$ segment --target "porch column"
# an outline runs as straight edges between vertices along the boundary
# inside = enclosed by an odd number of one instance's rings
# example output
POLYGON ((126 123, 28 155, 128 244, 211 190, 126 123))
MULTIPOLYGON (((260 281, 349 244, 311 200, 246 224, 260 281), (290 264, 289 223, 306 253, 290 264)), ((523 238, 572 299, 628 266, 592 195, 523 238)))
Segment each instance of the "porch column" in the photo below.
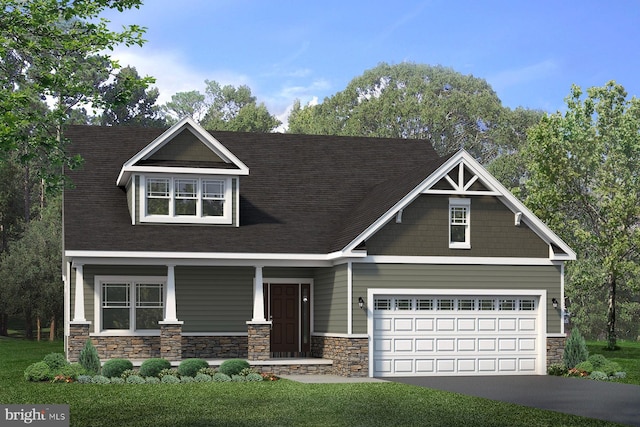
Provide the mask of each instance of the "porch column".
POLYGON ((84 301, 84 291, 83 268, 83 264, 75 264, 76 271, 75 290, 74 315, 73 322, 86 322, 85 316, 84 301))
POLYGON ((264 306, 263 275, 262 266, 255 266, 254 289, 254 294, 253 315, 252 322, 262 322, 266 321, 265 317, 264 306))
POLYGON ((176 305, 175 284, 175 265, 167 265, 168 270, 167 273, 166 306, 165 313, 164 322, 178 322, 177 315, 176 305))

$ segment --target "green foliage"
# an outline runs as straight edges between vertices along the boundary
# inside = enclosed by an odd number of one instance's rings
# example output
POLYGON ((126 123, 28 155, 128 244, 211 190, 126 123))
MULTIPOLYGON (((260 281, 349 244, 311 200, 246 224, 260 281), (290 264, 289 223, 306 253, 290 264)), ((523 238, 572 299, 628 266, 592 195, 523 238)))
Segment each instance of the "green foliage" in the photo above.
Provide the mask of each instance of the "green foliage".
POLYGON ((162 377, 161 382, 164 384, 176 384, 180 383, 180 379, 178 377, 170 375, 166 375, 162 377))
POLYGON ((193 377, 202 369, 209 368, 208 362, 204 359, 192 358, 183 360, 179 365, 178 370, 179 375, 185 377, 183 376, 193 377))
POLYGON ((252 372, 254 373, 250 373, 245 377, 247 382, 259 382, 263 381, 263 379, 262 375, 256 372, 252 372))
POLYGON ((597 369, 603 366, 608 363, 608 361, 606 357, 600 354, 593 354, 588 357, 587 361, 596 369, 597 369))
POLYGON ((199 370, 198 369, 198 373, 202 373, 211 376, 212 378, 214 374, 218 372, 216 368, 212 368, 208 367, 207 368, 203 368, 199 370))
POLYGON ((565 347, 563 355, 563 361, 565 366, 570 369, 576 367, 578 364, 587 360, 589 356, 585 341, 577 328, 573 328, 570 335, 565 344, 565 347))
POLYGON ((576 369, 590 373, 594 371, 595 369, 593 365, 589 360, 578 363, 575 367, 575 369, 576 369))
POLYGON ((122 378, 126 380, 127 379, 131 376, 139 376, 139 372, 133 369, 129 369, 122 372, 121 377, 122 378))
POLYGON ((211 382, 212 380, 212 375, 210 375, 200 372, 194 377, 194 381, 197 382, 211 382))
POLYGON ((121 377, 111 377, 110 380, 112 384, 125 384, 125 380, 121 377))
POLYGON ((562 376, 566 375, 568 370, 564 364, 561 364, 557 363, 555 364, 550 364, 547 369, 547 371, 548 375, 557 376, 562 376))
MULTIPOLYGON (((640 221, 640 147, 637 142, 640 129, 640 99, 633 97, 629 100, 623 87, 612 81, 603 86, 589 88, 585 95, 577 85, 572 87, 570 96, 566 99, 567 111, 546 116, 529 131, 529 145, 523 153, 528 162, 529 178, 526 184, 528 206, 578 252, 578 258, 593 274, 573 271, 567 284, 567 294, 574 300, 578 324, 588 323, 583 317, 605 312, 603 330, 607 333, 608 348, 615 349, 617 337, 617 309, 625 306, 640 289, 638 278, 640 271, 640 228, 636 226, 640 221), (579 298, 587 299, 588 305, 582 303, 579 298)), ((635 312, 627 311, 627 315, 636 316, 633 334, 637 334, 640 312, 636 308, 635 312)))
POLYGON ((64 354, 60 353, 50 353, 44 357, 43 361, 47 364, 52 371, 56 371, 65 366, 69 365, 69 363, 65 358, 64 354))
POLYGON ((79 375, 77 378, 77 382, 80 384, 90 384, 92 381, 92 376, 90 375, 79 375))
POLYGON ((191 383, 195 382, 194 377, 189 376, 185 376, 180 378, 180 382, 184 384, 185 383, 191 383))
POLYGON ((146 377, 145 379, 145 383, 148 384, 158 384, 161 382, 160 378, 156 377, 146 377))
POLYGON ((153 377, 158 377, 160 373, 163 369, 171 369, 171 364, 168 360, 161 358, 152 358, 144 361, 140 367, 139 371, 141 376, 146 377, 155 376, 153 377))
POLYGON ((109 384, 111 383, 110 379, 102 375, 94 375, 92 379, 92 384, 109 384))
POLYGON ((131 375, 127 377, 126 376, 125 382, 126 380, 126 384, 145 384, 145 382, 146 382, 144 378, 138 375, 131 375))
POLYGON ((601 381, 607 381, 609 378, 607 374, 601 371, 592 371, 588 377, 589 379, 601 381))
POLYGON ((134 369, 132 362, 126 359, 119 358, 115 358, 106 361, 102 368, 102 374, 107 377, 120 377, 125 371, 134 369))
POLYGON ((43 361, 31 364, 27 367, 24 372, 24 378, 28 381, 47 381, 51 380, 53 376, 48 364, 43 361))
POLYGON ((178 370, 174 368, 170 368, 168 369, 162 369, 158 375, 159 378, 162 378, 163 376, 168 375, 179 376, 178 371, 178 370))
POLYGON ((78 363, 72 363, 62 367, 55 371, 56 374, 59 374, 71 379, 76 380, 80 376, 85 374, 86 370, 78 363))
POLYGON ((79 357, 79 362, 85 370, 89 373, 94 374, 98 374, 100 371, 101 365, 99 357, 96 349, 92 343, 92 342, 89 338, 85 343, 85 345, 81 351, 79 357))
POLYGON ((217 372, 213 377, 213 381, 216 382, 229 382, 231 381, 231 377, 221 372, 217 372))
POLYGON ((219 372, 224 374, 230 377, 234 375, 237 375, 244 369, 250 368, 250 364, 246 360, 240 359, 230 359, 223 361, 219 368, 219 372))

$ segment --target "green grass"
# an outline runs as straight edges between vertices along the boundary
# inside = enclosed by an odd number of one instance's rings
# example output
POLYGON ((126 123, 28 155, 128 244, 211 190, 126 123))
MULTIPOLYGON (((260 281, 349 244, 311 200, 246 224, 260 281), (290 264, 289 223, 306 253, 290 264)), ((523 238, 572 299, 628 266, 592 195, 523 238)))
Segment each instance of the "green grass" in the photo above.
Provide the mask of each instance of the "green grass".
POLYGON ((259 383, 218 383, 163 385, 100 385, 29 383, 23 379, 23 371, 29 364, 41 360, 49 352, 62 351, 62 343, 34 342, 14 339, 0 338, 0 403, 64 404, 70 404, 72 426, 237 426, 468 426, 612 426, 616 424, 569 415, 397 383, 315 384, 301 384, 284 380, 259 383))
POLYGON ((617 382, 640 385, 640 342, 626 341, 618 341, 619 349, 611 351, 606 349, 606 342, 600 341, 587 341, 587 347, 590 354, 601 354, 608 359, 619 363, 622 368, 626 373, 626 378, 615 381, 617 382))

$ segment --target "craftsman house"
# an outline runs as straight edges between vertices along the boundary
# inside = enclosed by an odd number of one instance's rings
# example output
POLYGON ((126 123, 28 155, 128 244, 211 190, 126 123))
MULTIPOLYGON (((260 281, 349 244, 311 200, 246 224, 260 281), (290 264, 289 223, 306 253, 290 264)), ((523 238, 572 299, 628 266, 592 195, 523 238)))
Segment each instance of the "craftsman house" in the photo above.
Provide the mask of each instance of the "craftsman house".
POLYGON ((575 253, 464 150, 440 158, 428 143, 403 140, 303 135, 208 132, 188 117, 167 130, 145 128, 76 126, 68 129, 71 154, 80 153, 86 161, 80 169, 66 173, 74 185, 64 193, 65 342, 68 359, 75 360, 88 337, 93 341, 103 359, 122 357, 137 360, 158 356, 173 360, 196 357, 214 360, 241 357, 274 373, 307 372, 360 376, 544 374, 548 363, 560 361, 565 338, 563 319, 564 262, 575 259, 575 253))

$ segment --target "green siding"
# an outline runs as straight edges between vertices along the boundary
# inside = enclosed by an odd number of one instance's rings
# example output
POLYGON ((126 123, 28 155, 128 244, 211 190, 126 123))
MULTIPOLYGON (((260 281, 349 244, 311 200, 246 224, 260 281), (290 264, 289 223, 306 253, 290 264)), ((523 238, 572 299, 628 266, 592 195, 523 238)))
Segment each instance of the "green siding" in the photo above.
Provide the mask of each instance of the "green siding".
POLYGON ((314 268, 276 267, 264 267, 263 270, 263 277, 265 280, 275 278, 307 279, 313 278, 314 272, 314 268))
MULTIPOLYGON (((497 266, 475 265, 425 265, 375 264, 353 263, 353 298, 357 307, 357 298, 361 296, 366 299, 369 288, 427 289, 512 289, 545 289, 547 293, 547 333, 560 333, 562 319, 560 310, 552 308, 551 298, 560 299, 561 270, 559 266, 497 266)), ((353 333, 367 333, 366 315, 354 310, 353 333)))
POLYGON ((185 130, 176 136, 150 157, 151 160, 195 161, 200 161, 223 162, 221 158, 199 140, 192 132, 185 130))
POLYGON ((314 332, 323 333, 347 333, 347 265, 341 265, 331 268, 317 268, 314 280, 314 332))
POLYGON ((253 307, 253 281, 255 269, 251 267, 179 267, 175 267, 176 283, 177 315, 179 320, 184 321, 183 332, 247 332, 246 322, 251 320, 253 307))
POLYGON ((449 196, 420 195, 411 205, 404 209, 401 223, 397 223, 393 219, 366 242, 367 250, 370 255, 441 256, 492 257, 525 257, 548 258, 549 254, 548 245, 523 223, 518 227, 514 225, 514 214, 495 197, 484 196, 471 198, 470 215, 470 233, 471 249, 449 249, 449 227, 448 222, 449 196))

